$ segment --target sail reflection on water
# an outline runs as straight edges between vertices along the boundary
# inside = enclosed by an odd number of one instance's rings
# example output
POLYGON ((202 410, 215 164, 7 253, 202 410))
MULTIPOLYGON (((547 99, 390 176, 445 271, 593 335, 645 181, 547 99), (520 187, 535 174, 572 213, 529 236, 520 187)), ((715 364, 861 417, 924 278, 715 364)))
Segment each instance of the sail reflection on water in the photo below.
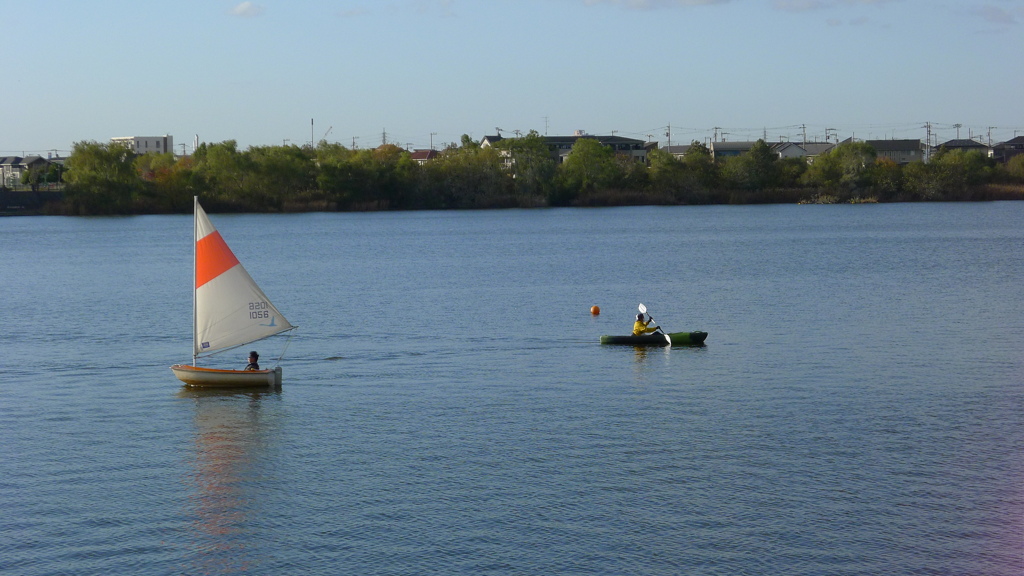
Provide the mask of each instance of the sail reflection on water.
POLYGON ((177 397, 191 400, 194 411, 194 439, 189 457, 191 472, 185 479, 189 492, 187 516, 192 517, 190 541, 193 569, 200 574, 221 574, 250 571, 271 560, 251 543, 253 525, 259 522, 256 490, 258 481, 266 476, 263 466, 268 446, 272 442, 273 412, 267 413, 264 404, 279 397, 279 392, 202 390, 183 388, 177 397))

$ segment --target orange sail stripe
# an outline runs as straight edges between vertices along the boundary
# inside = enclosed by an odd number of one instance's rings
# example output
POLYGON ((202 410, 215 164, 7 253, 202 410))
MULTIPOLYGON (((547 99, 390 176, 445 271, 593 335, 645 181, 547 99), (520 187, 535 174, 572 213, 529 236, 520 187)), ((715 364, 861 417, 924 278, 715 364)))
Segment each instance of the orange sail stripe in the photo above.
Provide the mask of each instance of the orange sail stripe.
POLYGON ((239 263, 239 261, 222 238, 219 232, 214 231, 196 242, 196 288, 198 288, 239 263))

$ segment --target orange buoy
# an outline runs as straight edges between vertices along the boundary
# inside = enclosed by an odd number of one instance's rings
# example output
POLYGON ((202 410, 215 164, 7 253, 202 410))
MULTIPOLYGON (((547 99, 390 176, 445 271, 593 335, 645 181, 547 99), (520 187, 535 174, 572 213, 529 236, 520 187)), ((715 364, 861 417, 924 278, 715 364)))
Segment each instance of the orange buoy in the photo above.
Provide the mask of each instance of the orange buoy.
POLYGON ((600 314, 600 308, 595 305, 591 307, 591 314, 595 316, 600 314))

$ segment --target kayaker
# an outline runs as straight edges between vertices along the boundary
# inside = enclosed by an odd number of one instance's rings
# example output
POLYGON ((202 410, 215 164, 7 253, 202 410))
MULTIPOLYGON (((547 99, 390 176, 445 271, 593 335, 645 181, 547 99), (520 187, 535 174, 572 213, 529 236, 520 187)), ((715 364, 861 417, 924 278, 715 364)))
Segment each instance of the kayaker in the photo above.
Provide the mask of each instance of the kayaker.
POLYGON ((249 353, 248 364, 244 369, 246 371, 256 371, 260 370, 258 363, 258 359, 259 355, 256 351, 252 351, 249 353))
POLYGON ((644 314, 642 313, 636 315, 636 321, 633 330, 633 335, 637 336, 657 331, 660 331, 660 326, 656 326, 652 328, 647 327, 653 320, 644 321, 644 314))

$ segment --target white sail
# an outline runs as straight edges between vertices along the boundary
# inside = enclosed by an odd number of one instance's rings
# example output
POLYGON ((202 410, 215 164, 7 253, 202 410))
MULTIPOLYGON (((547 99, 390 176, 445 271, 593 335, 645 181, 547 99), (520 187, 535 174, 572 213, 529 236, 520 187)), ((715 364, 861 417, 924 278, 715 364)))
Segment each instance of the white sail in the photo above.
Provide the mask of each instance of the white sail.
POLYGON ((196 198, 195 205, 195 281, 194 332, 194 357, 249 343, 293 328, 262 291, 235 256, 208 218, 196 198))

